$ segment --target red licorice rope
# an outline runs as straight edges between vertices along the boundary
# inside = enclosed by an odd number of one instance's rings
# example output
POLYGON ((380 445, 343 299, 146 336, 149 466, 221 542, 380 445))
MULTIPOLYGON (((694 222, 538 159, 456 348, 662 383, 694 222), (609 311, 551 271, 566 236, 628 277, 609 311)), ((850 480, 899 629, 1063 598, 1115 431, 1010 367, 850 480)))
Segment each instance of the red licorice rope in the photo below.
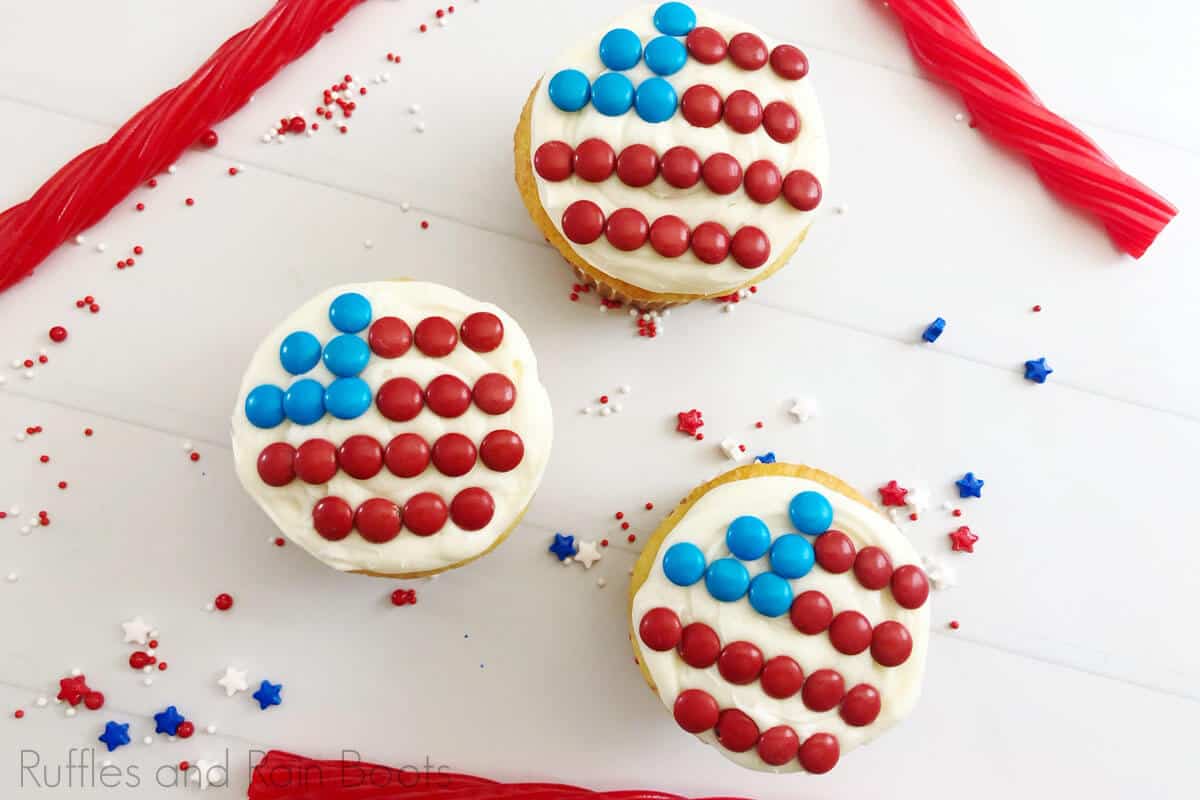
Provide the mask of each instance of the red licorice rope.
POLYGON ((1177 211, 1169 202, 1122 170, 1081 131, 1045 107, 1015 71, 984 46, 952 0, 890 0, 888 5, 900 19, 913 54, 927 70, 959 91, 977 127, 995 140, 1027 157, 1044 185, 1059 198, 1099 218, 1119 249, 1140 258, 1177 211))
MULTIPOLYGON (((582 800, 688 800, 678 795, 645 790, 625 790, 601 792, 566 785, 543 783, 522 783, 508 784, 468 775, 413 768, 403 770, 355 761, 316 760, 272 750, 254 767, 248 792, 248 800, 518 800, 582 800)), ((713 797, 698 800, 739 800, 731 797, 713 797)))
POLYGON ((0 213, 0 292, 28 275, 58 246, 99 221, 135 188, 167 167, 214 125, 244 106, 256 90, 269 81, 280 69, 309 50, 329 28, 364 0, 279 0, 260 21, 230 38, 185 82, 163 94, 131 118, 107 142, 85 151, 57 172, 29 200, 0 213))

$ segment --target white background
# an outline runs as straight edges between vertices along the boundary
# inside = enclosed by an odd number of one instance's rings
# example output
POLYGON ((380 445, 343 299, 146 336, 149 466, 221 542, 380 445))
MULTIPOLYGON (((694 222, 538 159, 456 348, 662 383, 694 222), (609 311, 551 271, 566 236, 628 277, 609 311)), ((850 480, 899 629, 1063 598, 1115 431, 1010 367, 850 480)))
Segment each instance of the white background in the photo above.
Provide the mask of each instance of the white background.
MULTIPOLYGON (((0 575, 18 572, 17 583, 0 582, 0 793, 18 792, 18 750, 36 747, 51 764, 94 742, 107 719, 132 722, 136 743, 113 754, 114 763, 152 765, 234 754, 229 797, 245 793, 245 749, 269 745, 327 757, 345 747, 392 764, 432 762, 491 777, 761 797, 1000 797, 1068 791, 1087 798, 1195 796, 1200 659, 1195 581, 1200 539, 1194 500, 1200 439, 1200 377, 1194 351, 1200 307, 1200 105, 1200 10, 1172 0, 963 1, 981 37, 1029 80, 1047 104, 1083 127, 1122 165, 1183 210, 1140 263, 1116 254, 1099 228, 1052 200, 1028 170, 955 119, 956 99, 919 75, 889 14, 870 2, 745 0, 721 8, 806 49, 825 109, 834 165, 824 211, 793 264, 730 315, 707 303, 673 313, 658 340, 637 339, 630 318, 566 300, 572 280, 526 216, 512 183, 511 134, 527 92, 559 47, 604 25, 624 3, 462 2, 445 29, 434 25, 432 2, 370 0, 224 125, 217 150, 185 154, 176 174, 127 200, 77 246, 63 246, 31 279, 0 297, 0 364, 47 349, 51 360, 28 380, 4 365, 0 401, 0 509, 20 505, 20 519, 0 520, 0 575), (940 504, 966 469, 988 482, 959 521, 937 508, 906 529, 920 549, 955 565, 961 585, 935 595, 933 640, 923 702, 909 720, 820 779, 744 772, 680 731, 633 667, 624 629, 627 576, 641 542, 686 490, 726 465, 716 446, 724 436, 832 471, 869 492, 891 478, 926 481, 940 504), (226 437, 241 368, 265 332, 306 298, 333 283, 402 276, 440 281, 500 304, 525 324, 555 406, 556 447, 544 482, 521 529, 489 559, 418 587, 418 606, 393 609, 386 596, 399 583, 335 574, 293 546, 274 548, 270 523, 236 485, 226 437), (265 145, 258 138, 281 115, 315 106, 323 88, 346 72, 367 76, 389 70, 393 80, 365 97, 348 133, 265 145), (128 666, 118 623, 138 613, 157 625, 168 670, 148 689, 128 666), (107 695, 106 709, 70 718, 32 704, 74 666, 107 695), (284 705, 261 713, 246 694, 228 700, 214 682, 229 663, 284 685, 284 705), (544 551, 554 531, 615 540, 595 568, 561 567, 544 551), (142 746, 152 713, 171 703, 218 735, 142 746), (702 408, 708 437, 700 444, 671 431, 675 411, 702 408), (950 554, 945 533, 965 522, 981 536, 975 555, 950 554), (624 413, 603 419, 578 413, 625 383, 624 413), (800 426, 785 413, 795 396, 817 397, 823 415, 800 426), (1056 371, 1043 387, 1022 380, 1021 362, 1044 355, 1056 371), (950 324, 935 347, 915 344, 921 328, 939 314, 950 324), (203 605, 222 590, 237 598, 232 613, 206 614, 203 605), (626 510, 640 543, 627 546, 611 515, 626 510), (44 507, 54 523, 23 537, 18 527, 44 507), (135 243, 147 249, 132 272, 113 268, 135 243), (50 345, 44 332, 55 323, 70 328, 67 344, 50 345), (103 306, 95 317, 73 306, 87 293, 103 306), (13 435, 32 424, 45 432, 20 443, 13 435)), ((21 201, 70 156, 103 139, 151 97, 185 77, 224 39, 265 12, 267 1, 1 0, 0 14, 0 208, 21 201)))

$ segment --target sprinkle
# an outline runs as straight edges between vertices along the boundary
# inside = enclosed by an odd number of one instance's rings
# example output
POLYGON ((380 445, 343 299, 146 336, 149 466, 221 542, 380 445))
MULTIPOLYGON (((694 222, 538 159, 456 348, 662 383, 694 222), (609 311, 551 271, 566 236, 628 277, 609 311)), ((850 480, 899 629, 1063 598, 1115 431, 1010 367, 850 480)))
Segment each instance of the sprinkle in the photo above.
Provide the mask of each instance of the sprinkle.
POLYGON ((398 588, 390 594, 391 603, 395 606, 415 605, 417 601, 415 589, 410 589, 398 588))
POLYGON ((261 710, 265 710, 272 706, 280 705, 282 701, 281 696, 282 684, 273 684, 264 678, 261 683, 259 688, 252 696, 259 704, 261 710))
POLYGON ((573 535, 564 535, 560 533, 555 533, 553 541, 548 550, 556 556, 560 562, 572 557, 575 553, 576 549, 575 541, 573 535))
POLYGON ((968 472, 956 482, 960 498, 981 497, 981 490, 985 483, 982 479, 977 479, 973 472, 968 472))
POLYGON ((951 541, 952 550, 959 552, 973 553, 975 544, 979 538, 967 526, 963 526, 948 534, 951 541))
POLYGON ((687 435, 699 437, 698 431, 704 424, 702 417, 702 412, 696 409, 692 409, 689 411, 678 412, 676 430, 687 435))
POLYGON ((807 397, 797 399, 791 408, 788 413, 792 415, 797 423, 805 423, 820 414, 819 405, 815 398, 807 397))
POLYGON ((1042 308, 1043 307, 1039 304, 1040 305, 1035 305, 1032 307, 1032 311, 1035 312, 1041 312, 1042 308))
POLYGON ((200 454, 194 451, 189 454, 190 461, 196 462, 200 460, 200 454))
POLYGON ((1025 362, 1025 368, 1024 375, 1025 379, 1035 383, 1041 384, 1045 383, 1047 377, 1055 371, 1046 364, 1046 359, 1043 357, 1033 360, 1029 360, 1025 362))
POLYGON ((422 220, 420 224, 421 229, 428 229, 429 227, 429 222, 426 220, 422 220))
POLYGON ((645 510, 653 510, 654 506, 653 502, 646 502, 644 506, 645 510))
POLYGON ((958 620, 950 620, 948 627, 953 630, 957 630, 960 628, 960 624, 958 620))
POLYGON ((900 507, 906 505, 906 496, 909 490, 899 486, 896 480, 891 480, 886 485, 879 488, 878 491, 881 497, 881 501, 884 506, 891 506, 900 507))
POLYGON ((627 540, 630 544, 636 541, 636 535, 631 533, 627 536, 627 540))
POLYGON ((590 569, 593 564, 602 558, 602 556, 595 541, 580 541, 574 560, 582 564, 586 569, 590 569))
POLYGON ((234 603, 233 597, 227 593, 222 593, 217 595, 213 602, 214 607, 218 610, 222 611, 226 611, 232 608, 234 603))
POLYGON ((232 666, 227 666, 223 676, 216 682, 220 687, 224 689, 227 697, 231 697, 239 692, 248 691, 247 675, 246 671, 236 669, 232 666))
POLYGON ((947 322, 941 317, 937 317, 934 321, 927 326, 922 335, 922 339, 926 342, 931 343, 935 342, 943 333, 947 322))

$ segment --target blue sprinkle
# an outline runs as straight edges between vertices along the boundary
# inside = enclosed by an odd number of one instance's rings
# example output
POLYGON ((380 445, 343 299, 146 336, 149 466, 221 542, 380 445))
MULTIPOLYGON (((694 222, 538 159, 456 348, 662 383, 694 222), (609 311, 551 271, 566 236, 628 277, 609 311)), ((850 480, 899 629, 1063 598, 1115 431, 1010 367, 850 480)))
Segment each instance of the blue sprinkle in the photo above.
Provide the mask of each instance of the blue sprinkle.
POLYGON ((963 477, 956 482, 960 498, 967 498, 972 497, 981 498, 981 491, 985 481, 976 478, 973 472, 967 472, 963 477))
POLYGON ((1025 369, 1024 378, 1039 384, 1045 383, 1046 379, 1054 370, 1047 365, 1044 357, 1034 360, 1025 361, 1025 369))
POLYGON ((335 375, 341 377, 351 377, 359 374, 367 365, 370 355, 370 350, 366 342, 358 336, 350 334, 343 334, 334 338, 326 345, 322 356, 326 367, 335 375))
POLYGON ((284 420, 285 402, 285 395, 282 389, 274 385, 264 384, 256 387, 249 392, 245 401, 244 408, 247 419, 254 425, 260 428, 269 429, 277 426, 284 420))
POLYGON ((712 597, 718 600, 728 602, 736 601, 745 595, 750 581, 748 570, 741 562, 731 558, 723 558, 712 562, 706 571, 705 578, 706 587, 712 597))
POLYGON ((663 559, 663 572, 670 581, 676 585, 685 587, 695 584, 704 576, 706 564, 705 557, 699 547, 689 542, 681 542, 673 545, 668 549, 663 559))
POLYGON ((789 503, 789 515, 792 523, 800 532, 811 535, 816 535, 824 532, 832 525, 833 513, 832 506, 822 494, 814 491, 808 491, 797 494, 789 503))
POLYGON ((732 521, 727 528, 726 537, 726 543, 730 551, 738 558, 745 561, 752 561, 761 558, 767 551, 771 543, 771 536, 767 525, 759 518, 752 516, 740 516, 732 521))
POLYGON ((754 457, 754 461, 758 463, 769 464, 776 463, 776 454, 772 451, 754 457))
POLYGON ((645 61, 648 68, 657 75, 668 76, 678 72, 685 64, 687 60, 687 51, 684 45, 678 39, 667 36, 659 36, 649 42, 645 49, 645 61))
POLYGON ((696 26, 696 14, 686 3, 676 2, 667 2, 660 6, 655 13, 653 19, 655 27, 662 33, 673 36, 685 36, 696 26))
POLYGON ((793 600, 793 594, 792 589, 788 581, 776 574, 767 572, 757 575, 751 582, 749 589, 749 601, 752 607, 764 616, 773 617, 778 617, 788 612, 793 600))
POLYGON ((283 407, 288 419, 295 423, 302 425, 310 425, 321 419, 325 412, 324 396, 325 392, 324 387, 318 382, 312 379, 302 379, 292 384, 284 396, 283 407))
POLYGON ((362 415, 371 407, 372 395, 369 385, 360 378, 354 377, 337 378, 324 392, 324 404, 329 413, 339 419, 354 419, 362 415))
POLYGON ((602 62, 608 69, 620 71, 635 67, 642 55, 642 47, 640 37, 630 29, 624 28, 615 28, 604 35, 599 46, 599 55, 602 62))
POLYGON ((273 684, 264 679, 261 683, 259 689, 251 695, 260 704, 260 710, 265 710, 272 706, 280 705, 282 701, 280 694, 283 687, 282 684, 273 684))
POLYGON ((624 75, 614 72, 608 72, 597 78, 592 87, 592 102, 597 111, 607 116, 619 116, 628 112, 633 105, 634 89, 632 82, 624 75))
POLYGON ((790 579, 804 577, 812 568, 815 561, 814 548, 806 538, 797 534, 787 534, 776 539, 770 550, 770 561, 773 572, 782 577, 790 579))
POLYGON ((563 561, 574 555, 577 550, 573 535, 564 535, 559 533, 555 533, 553 542, 548 549, 551 552, 556 555, 559 561, 563 561))
POLYGON ((178 712, 175 706, 167 706, 165 711, 153 715, 156 725, 155 732, 175 736, 180 723, 185 722, 185 717, 178 712))
POLYGON ((309 371, 320 361, 321 353, 321 345, 316 336, 306 331, 297 331, 288 335, 281 344, 279 353, 280 361, 285 370, 294 375, 299 375, 309 371))
POLYGON ((355 333, 366 328, 372 319, 372 309, 369 301, 361 294, 351 292, 340 295, 332 302, 329 309, 329 317, 330 321, 336 329, 345 333, 355 333))
POLYGON ((108 751, 111 752, 122 746, 129 744, 131 740, 128 733, 129 727, 129 723, 117 723, 113 721, 106 722, 104 733, 97 739, 106 745, 108 751))
POLYGON ((642 119, 651 123, 659 123, 670 119, 674 114, 678 104, 678 100, 675 90, 671 84, 662 78, 654 77, 641 82, 636 92, 635 101, 637 112, 642 119))
POLYGON ((942 334, 946 326, 946 322, 943 318, 939 317, 927 326, 921 337, 925 342, 932 343, 936 341, 942 334))
POLYGON ((571 112, 578 111, 585 106, 590 98, 591 87, 590 82, 584 73, 575 69, 567 69, 559 72, 551 78, 548 89, 551 100, 560 110, 571 112))

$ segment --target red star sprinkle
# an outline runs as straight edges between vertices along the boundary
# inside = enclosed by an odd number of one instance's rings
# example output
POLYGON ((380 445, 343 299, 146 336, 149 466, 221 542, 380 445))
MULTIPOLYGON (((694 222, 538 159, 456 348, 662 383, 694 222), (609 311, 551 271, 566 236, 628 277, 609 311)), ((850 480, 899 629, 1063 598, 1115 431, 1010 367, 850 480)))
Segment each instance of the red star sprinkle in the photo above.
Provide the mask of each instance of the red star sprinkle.
POLYGON ((905 500, 908 490, 899 486, 896 480, 892 480, 878 490, 881 497, 882 504, 885 506, 893 506, 900 507, 905 505, 905 500))
POLYGON ((417 603, 416 593, 414 589, 395 589, 391 595, 391 603, 396 606, 412 605, 417 603))
POLYGON ((60 691, 57 696, 58 699, 66 702, 73 706, 75 706, 82 702, 85 695, 91 693, 91 689, 86 685, 86 676, 80 675, 81 676, 69 677, 60 679, 60 691))
POLYGON ((979 537, 972 532, 968 526, 963 526, 948 534, 951 541, 952 550, 970 553, 974 552, 973 548, 979 537))
POLYGON ((702 417, 702 413, 696 409, 677 413, 678 420, 676 430, 690 436, 694 436, 704 424, 702 417))

